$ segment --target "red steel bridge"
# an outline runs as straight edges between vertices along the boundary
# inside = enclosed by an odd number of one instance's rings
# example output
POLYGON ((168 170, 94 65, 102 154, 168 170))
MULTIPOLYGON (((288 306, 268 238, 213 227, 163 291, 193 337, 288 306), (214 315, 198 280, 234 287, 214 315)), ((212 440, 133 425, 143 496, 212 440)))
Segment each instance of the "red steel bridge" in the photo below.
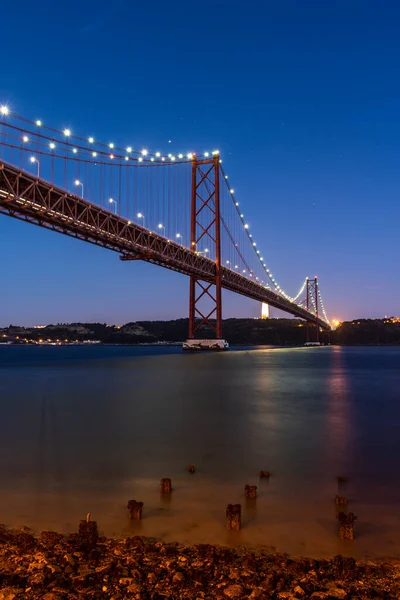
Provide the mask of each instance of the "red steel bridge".
POLYGON ((79 136, 67 129, 56 129, 39 120, 30 120, 13 113, 5 106, 0 106, 0 213, 118 252, 122 261, 143 260, 188 275, 190 280, 189 323, 189 339, 197 338, 205 325, 213 330, 217 339, 222 339, 222 289, 229 290, 277 308, 307 321, 316 332, 331 329, 323 305, 317 278, 306 279, 295 296, 287 295, 269 269, 245 219, 222 163, 218 150, 202 153, 165 153, 132 146, 121 147, 112 141, 105 143, 91 137, 79 136))

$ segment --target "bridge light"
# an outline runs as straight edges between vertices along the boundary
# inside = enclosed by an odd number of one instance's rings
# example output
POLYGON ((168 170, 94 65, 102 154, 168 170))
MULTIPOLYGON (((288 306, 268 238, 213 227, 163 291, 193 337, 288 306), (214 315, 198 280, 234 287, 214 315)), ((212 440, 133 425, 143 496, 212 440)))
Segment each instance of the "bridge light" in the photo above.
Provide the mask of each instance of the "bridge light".
POLYGON ((143 149, 141 152, 143 156, 147 156, 148 155, 148 151, 147 149, 143 149))
POLYGON ((234 194, 234 189, 230 189, 230 193, 233 194, 234 194))
POLYGON ((246 224, 244 225, 245 229, 248 229, 250 227, 248 226, 250 225, 246 224))
POLYGON ((138 159, 138 162, 142 162, 143 160, 142 156, 141 158, 140 156, 138 159))
POLYGON ((1 114, 7 116, 5 115, 9 115, 9 110, 8 106, 4 105, 3 104, 0 108, 0 112, 1 114))
POLYGON ((154 160, 154 157, 151 157, 150 161, 151 159, 151 162, 154 162, 155 158, 154 160))
POLYGON ((26 135, 24 135, 22 139, 23 141, 24 142, 29 142, 29 137, 26 135))
POLYGON ((126 148, 126 151, 129 153, 133 152, 132 151, 132 146, 131 148, 130 146, 126 148))
POLYGON ((129 159, 129 157, 127 156, 125 156, 125 160, 128 161, 129 159))
POLYGON ((193 154, 192 153, 188 153, 187 156, 187 158, 191 160, 192 158, 193 160, 193 154))
POLYGON ((243 218, 244 218, 244 214, 240 214, 240 217, 243 218))
POLYGON ((253 247, 256 247, 256 243, 254 241, 253 243, 253 247))
POLYGON ((72 151, 75 155, 77 153, 77 149, 75 148, 74 147, 72 151))
POLYGON ((114 148, 114 143, 109 143, 109 148, 112 149, 114 148))
POLYGON ((207 157, 209 156, 209 152, 204 152, 204 156, 207 157))
POLYGON ((237 206, 239 206, 239 203, 237 202, 234 204, 237 206))
POLYGON ((246 271, 247 270, 243 269, 243 273, 246 273, 246 271))
POLYGON ((93 152, 92 155, 94 157, 98 156, 97 155, 97 152, 93 152))
POLYGON ((53 149, 55 148, 55 143, 51 142, 49 145, 50 148, 53 149))
POLYGON ((260 251, 259 250, 255 251, 258 253, 256 254, 260 254, 260 251))
POLYGON ((163 158, 160 160, 165 161, 165 157, 161 157, 163 158))
POLYGON ((175 156, 171 156, 171 161, 175 161, 176 157, 175 159, 175 156))
POLYGON ((235 265, 235 269, 238 269, 239 268, 238 265, 235 265))
POLYGON ((161 156, 160 152, 156 152, 156 157, 160 157, 161 156))
POLYGON ((180 159, 184 158, 183 157, 183 154, 179 154, 178 157, 180 159))
POLYGON ((66 137, 68 137, 72 134, 71 133, 70 129, 66 128, 63 132, 66 137))
POLYGON ((229 264, 230 261, 228 260, 227 259, 226 264, 229 264))
POLYGON ((204 251, 205 255, 206 254, 210 251, 209 250, 207 247, 204 251))
POLYGON ((94 142, 94 138, 93 137, 89 137, 88 140, 89 143, 93 144, 94 142))
POLYGON ((214 156, 219 155, 219 150, 214 150, 212 153, 214 156))
POLYGON ((36 124, 38 127, 42 126, 42 121, 40 120, 36 120, 36 124))
POLYGON ((249 237, 252 238, 252 234, 249 234, 249 237))
POLYGON ((228 179, 228 175, 225 175, 225 179, 228 179))

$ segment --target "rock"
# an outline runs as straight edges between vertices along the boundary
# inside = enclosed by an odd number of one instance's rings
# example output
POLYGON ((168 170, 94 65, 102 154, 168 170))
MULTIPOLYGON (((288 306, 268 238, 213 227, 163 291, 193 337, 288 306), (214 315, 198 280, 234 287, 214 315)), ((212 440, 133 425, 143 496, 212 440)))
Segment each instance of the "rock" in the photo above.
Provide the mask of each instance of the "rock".
POLYGON ((172 580, 174 584, 178 584, 182 583, 185 579, 185 577, 183 573, 179 571, 173 575, 173 576, 172 580))
POLYGON ((195 465, 192 464, 188 466, 188 472, 192 474, 195 473, 195 465))
POLYGON ((13 600, 17 598, 18 594, 21 590, 18 590, 14 588, 8 587, 1 590, 0 591, 0 600, 13 600))
POLYGON ((330 588, 328 591, 328 597, 333 599, 344 600, 346 599, 348 595, 346 591, 344 589, 338 588, 330 588))
POLYGON ((57 544, 62 540, 64 536, 63 535, 53 531, 42 531, 40 538, 40 540, 42 544, 48 547, 53 547, 57 544))
POLYGON ((50 593, 46 593, 43 597, 42 595, 41 600, 60 600, 61 597, 58 595, 52 592, 48 592, 50 593))
POLYGON ((243 596, 243 587, 237 584, 236 584, 228 586, 224 590, 224 594, 227 598, 238 599, 242 598, 243 596))
POLYGON ((294 588, 293 593, 299 598, 304 598, 306 594, 304 590, 298 585, 294 588))

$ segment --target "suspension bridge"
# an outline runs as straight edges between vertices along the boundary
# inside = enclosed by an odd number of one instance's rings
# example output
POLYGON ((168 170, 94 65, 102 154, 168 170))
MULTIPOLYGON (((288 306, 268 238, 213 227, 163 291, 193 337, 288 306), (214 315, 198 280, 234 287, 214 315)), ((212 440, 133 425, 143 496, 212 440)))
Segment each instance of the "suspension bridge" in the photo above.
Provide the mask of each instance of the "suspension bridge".
POLYGON ((201 153, 165 153, 132 146, 121 147, 113 141, 101 142, 92 136, 82 137, 67 129, 56 129, 39 120, 31 120, 14 113, 4 104, 0 109, 0 213, 118 252, 122 261, 143 260, 189 276, 189 323, 188 340, 195 340, 209 327, 217 341, 222 341, 222 289, 234 292, 279 309, 304 320, 312 326, 317 342, 320 330, 330 330, 317 278, 306 278, 295 297, 286 293, 270 270, 250 230, 217 150, 201 153))

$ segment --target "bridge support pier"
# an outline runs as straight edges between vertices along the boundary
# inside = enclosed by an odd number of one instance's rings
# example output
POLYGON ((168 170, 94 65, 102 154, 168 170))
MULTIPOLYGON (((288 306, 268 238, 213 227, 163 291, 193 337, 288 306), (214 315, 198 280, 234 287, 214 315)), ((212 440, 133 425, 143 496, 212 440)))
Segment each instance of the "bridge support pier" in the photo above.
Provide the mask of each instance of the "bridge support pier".
POLYGON ((222 337, 222 279, 221 256, 220 179, 219 154, 216 154, 212 159, 198 159, 195 155, 192 161, 191 214, 191 251, 198 254, 204 254, 207 259, 207 251, 211 253, 211 256, 215 255, 215 275, 205 280, 190 276, 189 307, 189 326, 188 339, 183 348, 189 350, 212 349, 221 350, 229 347, 222 337), (196 339, 196 333, 207 328, 213 335, 213 339, 196 339), (208 246, 207 250, 200 249, 204 246, 208 246))
MULTIPOLYGON (((318 320, 318 278, 314 277, 313 281, 308 278, 306 280, 306 309, 308 312, 312 312, 313 307, 318 320)), ((308 320, 306 323, 306 344, 313 344, 320 345, 320 336, 319 338, 320 331, 318 325, 311 324, 308 320), (313 331, 315 326, 315 340, 311 340, 310 330, 313 331)))

